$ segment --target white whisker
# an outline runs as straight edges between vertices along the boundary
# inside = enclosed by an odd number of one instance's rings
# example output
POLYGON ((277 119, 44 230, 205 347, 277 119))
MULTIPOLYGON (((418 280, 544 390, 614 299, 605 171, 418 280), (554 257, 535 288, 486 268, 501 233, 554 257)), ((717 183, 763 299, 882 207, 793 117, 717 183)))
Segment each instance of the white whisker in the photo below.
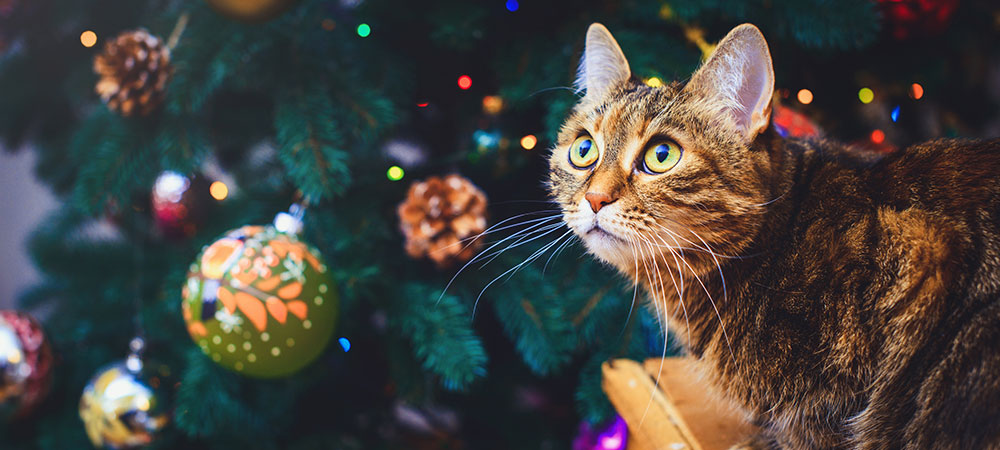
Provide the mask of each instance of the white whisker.
MULTIPOLYGON (((567 231, 548 244, 547 244, 526 258, 525 260, 504 272, 488 283, 481 291, 475 300, 472 312, 473 316, 474 316, 480 300, 482 296, 489 287, 497 281, 508 274, 512 274, 525 265, 538 258, 542 254, 556 244, 561 239, 573 231, 568 229, 567 231)), ((547 234, 551 232, 551 231, 544 233, 547 234)))
MULTIPOLYGON (((547 226, 557 225, 555 224, 547 224, 546 221, 562 218, 559 214, 526 221, 517 225, 522 225, 530 223, 534 224, 509 236, 494 243, 464 264, 453 276, 442 291, 437 301, 440 302, 441 299, 460 274, 469 266, 483 259, 482 256, 494 248, 511 239, 513 239, 522 233, 533 234, 539 228, 544 228, 547 226), (535 231, 528 231, 534 229, 535 231)), ((495 227, 511 219, 505 220, 493 226, 495 227)))

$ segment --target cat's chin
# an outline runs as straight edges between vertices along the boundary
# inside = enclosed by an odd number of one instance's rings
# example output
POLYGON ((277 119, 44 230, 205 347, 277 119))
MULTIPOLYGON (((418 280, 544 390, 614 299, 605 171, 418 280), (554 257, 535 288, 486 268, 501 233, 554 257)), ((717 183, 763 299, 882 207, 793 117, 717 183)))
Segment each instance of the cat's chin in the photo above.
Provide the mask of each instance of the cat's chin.
POLYGON ((600 228, 594 228, 581 236, 586 246, 591 253, 603 261, 619 269, 627 272, 629 267, 635 266, 635 256, 627 242, 611 233, 600 228))

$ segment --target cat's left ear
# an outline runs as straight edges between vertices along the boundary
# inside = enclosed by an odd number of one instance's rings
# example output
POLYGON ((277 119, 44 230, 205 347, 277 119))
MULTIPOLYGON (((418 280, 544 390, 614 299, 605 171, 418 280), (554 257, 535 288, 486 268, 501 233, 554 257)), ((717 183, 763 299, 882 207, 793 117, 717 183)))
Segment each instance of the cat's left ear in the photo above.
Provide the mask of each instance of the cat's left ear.
POLYGON ((588 28, 584 52, 578 73, 578 77, 575 84, 578 90, 586 90, 586 98, 599 98, 611 89, 628 81, 631 76, 629 65, 619 45, 606 27, 598 23, 594 23, 588 28))
POLYGON ((685 89, 708 100, 721 108, 720 113, 729 115, 739 130, 750 141, 769 126, 774 85, 774 75, 771 57, 766 40, 758 28, 750 24, 743 24, 731 30, 719 44, 709 59, 692 77, 685 89))

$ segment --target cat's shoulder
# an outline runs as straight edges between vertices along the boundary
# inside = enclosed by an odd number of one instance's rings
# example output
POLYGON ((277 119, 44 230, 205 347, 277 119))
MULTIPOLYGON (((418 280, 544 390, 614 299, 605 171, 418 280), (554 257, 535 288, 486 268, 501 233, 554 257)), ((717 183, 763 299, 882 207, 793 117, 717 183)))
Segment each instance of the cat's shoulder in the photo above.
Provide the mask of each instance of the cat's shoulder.
POLYGON ((785 147, 794 154, 798 154, 809 160, 815 161, 824 165, 855 169, 867 169, 884 160, 886 155, 860 146, 846 144, 835 140, 822 138, 810 138, 808 139, 790 139, 785 142, 785 147))
POLYGON ((970 170, 1000 168, 1000 139, 978 140, 972 139, 942 138, 916 144, 889 152, 879 152, 862 146, 845 144, 837 141, 828 139, 788 140, 785 144, 794 152, 805 154, 825 162, 860 169, 884 169, 896 171, 917 171, 950 169, 955 170, 970 170))

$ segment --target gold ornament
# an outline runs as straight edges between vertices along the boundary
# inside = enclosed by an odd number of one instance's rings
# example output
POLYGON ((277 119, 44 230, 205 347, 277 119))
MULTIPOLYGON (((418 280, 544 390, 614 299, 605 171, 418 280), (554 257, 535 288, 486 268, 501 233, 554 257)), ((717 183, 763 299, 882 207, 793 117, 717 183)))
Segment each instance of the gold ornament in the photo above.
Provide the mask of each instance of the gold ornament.
POLYGON ((231 19, 244 22, 257 23, 265 22, 278 16, 292 6, 297 0, 206 0, 211 7, 221 14, 231 19))
POLYGON ((142 447, 153 443, 161 430, 170 422, 169 408, 164 404, 165 396, 163 392, 165 368, 156 371, 144 367, 136 357, 130 357, 128 361, 115 363, 100 370, 85 387, 79 406, 79 412, 89 438, 96 448, 127 449, 142 447))

